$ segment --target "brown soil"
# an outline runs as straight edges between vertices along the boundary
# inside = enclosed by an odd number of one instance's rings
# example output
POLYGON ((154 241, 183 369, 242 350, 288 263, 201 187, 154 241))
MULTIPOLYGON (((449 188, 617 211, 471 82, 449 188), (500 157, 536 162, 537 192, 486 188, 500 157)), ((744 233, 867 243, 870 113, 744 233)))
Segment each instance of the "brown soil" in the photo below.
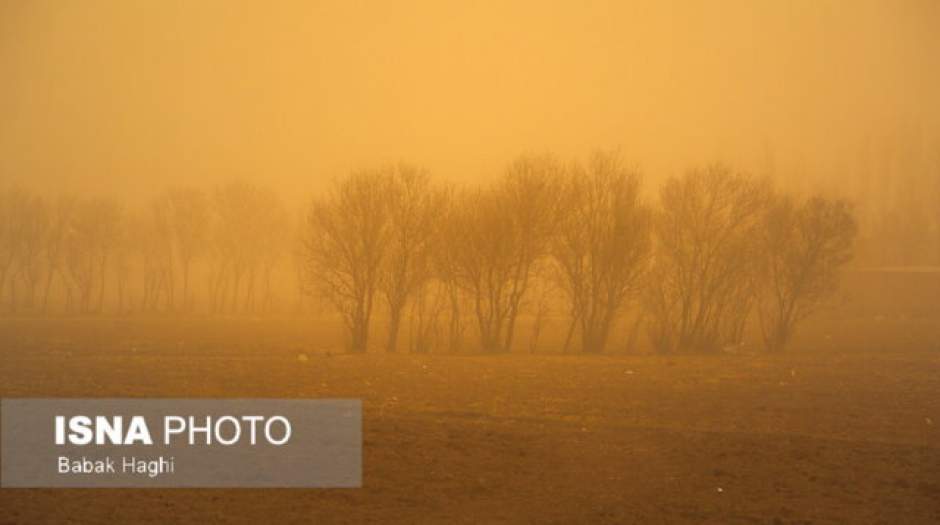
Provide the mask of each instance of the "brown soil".
POLYGON ((353 397, 364 401, 364 488, 339 490, 1 490, 0 523, 230 522, 577 523, 919 523, 940 522, 940 352, 928 348, 799 350, 786 355, 656 356, 546 356, 340 355, 322 350, 323 334, 278 323, 81 320, 0 322, 0 394, 4 397, 353 397))

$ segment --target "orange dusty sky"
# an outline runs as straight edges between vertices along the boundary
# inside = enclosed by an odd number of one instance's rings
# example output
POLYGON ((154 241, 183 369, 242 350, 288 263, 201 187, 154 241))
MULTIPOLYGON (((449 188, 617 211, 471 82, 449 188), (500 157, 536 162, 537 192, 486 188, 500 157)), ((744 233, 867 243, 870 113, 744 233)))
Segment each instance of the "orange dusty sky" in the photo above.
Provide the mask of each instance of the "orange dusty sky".
POLYGON ((582 155, 597 147, 617 147, 656 178, 693 164, 722 158, 754 172, 773 168, 786 179, 851 176, 862 145, 911 137, 928 152, 940 152, 940 5, 937 1, 573 1, 412 2, 54 1, 6 0, 0 8, 0 182, 110 192, 120 195, 149 194, 167 184, 189 181, 204 185, 235 177, 272 184, 287 196, 302 195, 351 168, 399 159, 422 163, 443 179, 462 180, 491 177, 517 153, 552 151, 564 157, 582 155))

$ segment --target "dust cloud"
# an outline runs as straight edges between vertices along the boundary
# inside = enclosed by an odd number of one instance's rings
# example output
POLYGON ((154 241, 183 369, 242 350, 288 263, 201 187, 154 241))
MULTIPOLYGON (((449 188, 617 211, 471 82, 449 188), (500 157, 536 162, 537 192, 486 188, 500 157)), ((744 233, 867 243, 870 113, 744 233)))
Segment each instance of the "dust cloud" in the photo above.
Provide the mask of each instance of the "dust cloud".
POLYGON ((0 173, 4 179, 58 189, 112 192, 120 196, 152 193, 170 183, 208 184, 236 178, 267 184, 289 197, 303 195, 351 169, 404 159, 427 166, 432 173, 458 182, 492 178, 514 155, 550 151, 566 157, 584 155, 596 148, 619 148, 653 177, 667 177, 694 165, 721 160, 751 172, 769 172, 801 188, 835 187, 853 196, 866 191, 864 175, 893 178, 913 165, 936 180, 940 134, 940 6, 928 1, 668 2, 515 2, 439 3, 277 2, 272 5, 225 2, 6 2, 0 13, 0 109, 0 173))
POLYGON ((0 397, 354 398, 363 400, 364 488, 348 491, 231 491, 205 497, 193 490, 113 492, 0 491, 0 522, 97 521, 105 511, 118 522, 331 521, 624 523, 629 522, 936 522, 940 517, 940 358, 940 1, 920 0, 440 2, 10 0, 0 4, 0 397))

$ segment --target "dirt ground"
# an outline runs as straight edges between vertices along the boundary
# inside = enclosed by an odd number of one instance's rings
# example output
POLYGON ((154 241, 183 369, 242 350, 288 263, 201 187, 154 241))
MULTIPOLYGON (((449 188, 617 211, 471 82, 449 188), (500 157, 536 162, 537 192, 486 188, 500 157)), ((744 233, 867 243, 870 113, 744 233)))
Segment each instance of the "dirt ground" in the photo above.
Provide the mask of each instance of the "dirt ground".
POLYGON ((326 336, 314 327, 261 321, 19 320, 0 321, 0 394, 4 397, 360 397, 364 404, 364 488, 337 490, 0 490, 0 523, 268 523, 520 523, 940 523, 940 354, 934 341, 910 340, 924 325, 883 340, 865 336, 863 322, 830 348, 806 343, 787 355, 653 356, 554 356, 340 355, 319 343, 326 336))

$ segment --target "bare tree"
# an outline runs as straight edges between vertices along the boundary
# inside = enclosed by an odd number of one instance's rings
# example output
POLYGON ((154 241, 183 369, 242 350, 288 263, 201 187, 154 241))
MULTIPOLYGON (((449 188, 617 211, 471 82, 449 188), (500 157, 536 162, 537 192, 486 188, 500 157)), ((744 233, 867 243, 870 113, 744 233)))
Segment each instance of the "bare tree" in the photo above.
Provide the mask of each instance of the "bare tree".
POLYGON ((510 164, 505 176, 499 183, 486 188, 465 193, 454 208, 449 229, 453 238, 453 269, 456 280, 471 298, 478 326, 483 351, 494 353, 510 351, 521 304, 537 266, 547 253, 557 217, 557 202, 562 170, 560 165, 551 157, 523 157, 510 164))
POLYGON ((150 237, 150 255, 155 260, 146 262, 155 273, 155 289, 164 295, 167 309, 173 311, 176 307, 176 277, 175 266, 177 245, 174 233, 174 215, 169 199, 158 195, 151 204, 151 222, 148 233, 150 237))
POLYGON ((343 317, 349 334, 348 349, 353 352, 366 352, 368 345, 369 329, 382 268, 391 240, 388 199, 389 181, 383 173, 375 171, 360 171, 338 181, 327 195, 314 201, 309 211, 302 249, 306 269, 304 283, 305 290, 311 294, 321 293, 339 310, 343 317))
POLYGON ((418 167, 402 163, 382 170, 383 176, 387 178, 388 227, 389 241, 383 264, 379 283, 387 304, 389 315, 388 337, 385 351, 396 352, 402 315, 409 303, 427 283, 432 275, 432 257, 442 211, 443 195, 432 186, 428 172, 418 167))
POLYGON ((445 308, 447 300, 447 291, 443 281, 428 282, 418 290, 410 304, 410 351, 416 353, 429 353, 436 342, 440 340, 439 325, 440 317, 445 308))
POLYGON ((841 200, 828 200, 818 196, 796 204, 792 198, 780 198, 767 215, 761 237, 763 267, 758 311, 764 340, 768 351, 782 351, 791 339, 797 324, 808 317, 837 289, 839 272, 852 257, 853 242, 857 232, 857 224, 849 204, 841 200))
POLYGON ((259 270, 263 281, 263 292, 261 308, 262 313, 272 311, 274 300, 272 282, 274 272, 285 256, 292 233, 292 223, 290 215, 280 199, 272 193, 268 193, 264 210, 259 223, 263 228, 258 237, 259 270))
MULTIPOLYGON (((20 278, 23 282, 26 292, 24 304, 28 308, 33 308, 35 304, 36 291, 46 269, 43 253, 45 238, 47 234, 49 223, 48 211, 45 203, 40 196, 25 193, 24 200, 18 206, 21 211, 20 215, 19 240, 16 244, 16 250, 15 275, 12 283, 15 293, 16 277, 20 278)), ((16 298, 14 292, 13 308, 16 309, 16 298)))
POLYGON ((632 293, 638 290, 641 277, 646 269, 650 250, 650 210, 640 202, 640 176, 626 166, 615 153, 596 153, 584 168, 574 165, 563 194, 558 232, 553 243, 552 253, 557 264, 560 284, 569 302, 572 323, 579 323, 583 351, 589 353, 603 352, 612 326, 632 293))
POLYGON ((115 245, 112 256, 116 290, 117 306, 116 310, 119 314, 123 314, 130 310, 131 303, 128 299, 128 286, 132 270, 132 261, 136 246, 136 240, 133 236, 136 234, 134 218, 130 214, 125 213, 118 225, 116 234, 115 245))
POLYGON ((529 353, 534 355, 538 350, 541 336, 547 317, 551 314, 553 299, 557 289, 548 279, 540 278, 533 280, 533 289, 529 294, 534 297, 533 319, 528 348, 529 353))
POLYGON ((461 225, 461 217, 456 214, 458 205, 461 201, 457 197, 457 193, 453 187, 447 187, 442 193, 444 201, 440 221, 440 234, 437 238, 436 246, 432 253, 432 261, 433 271, 440 282, 440 293, 446 297, 447 311, 447 330, 448 348, 450 352, 460 352, 465 328, 463 321, 463 315, 465 296, 460 278, 459 249, 461 225))
POLYGON ((164 197, 167 208, 169 229, 172 235, 180 265, 182 281, 182 310, 187 311, 192 308, 193 299, 190 293, 190 276, 193 260, 203 254, 207 238, 209 222, 209 199, 203 191, 193 188, 180 187, 168 190, 164 197))
POLYGON ((167 234, 167 230, 158 226, 159 218, 152 205, 146 212, 129 217, 127 227, 133 237, 132 243, 132 249, 140 259, 141 274, 142 280, 141 311, 156 311, 161 309, 161 301, 164 309, 170 309, 172 305, 172 285, 171 281, 172 269, 168 267, 172 264, 172 259, 167 254, 171 248, 167 234))
MULTIPOLYGON (((8 275, 10 276, 19 255, 26 225, 27 208, 26 204, 30 197, 23 189, 14 187, 6 190, 0 190, 0 302, 2 300, 8 275)), ((15 308, 15 279, 11 278, 11 308, 15 308)))
POLYGON ((748 292, 741 289, 747 282, 748 271, 754 264, 757 231, 770 200, 771 193, 769 185, 741 174, 735 174, 722 165, 713 165, 703 169, 691 170, 681 177, 668 180, 661 190, 661 207, 654 217, 655 250, 653 273, 644 294, 645 304, 651 318, 651 339, 660 351, 691 350, 710 351, 719 349, 729 335, 724 331, 748 316, 748 292))
POLYGON ((104 277, 100 272, 106 263, 106 257, 103 257, 102 248, 106 243, 103 239, 105 233, 103 211, 107 206, 102 200, 80 200, 76 205, 66 240, 66 264, 70 285, 68 305, 70 310, 75 305, 80 313, 91 313, 93 297, 99 279, 104 277), (73 298, 71 291, 73 287, 78 296, 73 298))
POLYGON ((63 286, 67 285, 64 265, 65 249, 66 240, 70 230, 77 198, 73 196, 63 196, 58 197, 51 211, 48 231, 43 252, 46 269, 46 280, 43 295, 42 311, 46 313, 53 281, 57 275, 62 282, 63 286))
POLYGON ((214 269, 210 278, 210 289, 214 298, 212 302, 218 311, 225 312, 227 303, 229 311, 254 311, 256 307, 258 274, 261 268, 268 239, 274 234, 283 235, 287 225, 278 218, 278 226, 272 226, 272 217, 282 212, 282 205, 273 191, 243 182, 235 182, 217 188, 214 195, 215 215, 212 244, 213 255, 216 260, 214 269), (277 228, 277 233, 270 229, 277 228))
POLYGON ((207 245, 207 260, 208 264, 207 281, 207 288, 210 313, 215 314, 223 312, 225 307, 226 287, 232 264, 231 256, 234 249, 231 244, 230 237, 227 233, 227 225, 223 223, 222 213, 218 211, 219 206, 217 200, 217 194, 209 221, 209 233, 207 245))
POLYGON ((483 350, 487 352, 498 352, 503 349, 504 327, 509 310, 509 287, 513 272, 513 242, 511 226, 506 218, 505 206, 496 192, 477 189, 463 194, 455 203, 449 230, 455 279, 471 299, 483 350))
POLYGON ((308 305, 306 300, 309 296, 305 292, 306 261, 303 249, 307 218, 303 214, 299 214, 293 217, 289 242, 291 247, 290 252, 290 263, 296 291, 295 302, 293 309, 295 313, 299 314, 305 311, 308 305))
POLYGON ((118 203, 112 200, 102 199, 95 201, 96 217, 98 221, 98 234, 96 238, 97 244, 95 248, 98 256, 98 269, 99 279, 98 300, 96 309, 99 313, 104 311, 104 300, 109 264, 119 241, 120 229, 120 224, 122 217, 122 210, 118 203))
POLYGON ((98 198, 80 202, 73 217, 69 253, 72 276, 80 292, 80 309, 84 314, 93 311, 101 312, 103 308, 109 261, 118 239, 121 210, 119 205, 111 199, 98 198), (92 309, 92 302, 94 293, 97 292, 96 306, 92 309))

